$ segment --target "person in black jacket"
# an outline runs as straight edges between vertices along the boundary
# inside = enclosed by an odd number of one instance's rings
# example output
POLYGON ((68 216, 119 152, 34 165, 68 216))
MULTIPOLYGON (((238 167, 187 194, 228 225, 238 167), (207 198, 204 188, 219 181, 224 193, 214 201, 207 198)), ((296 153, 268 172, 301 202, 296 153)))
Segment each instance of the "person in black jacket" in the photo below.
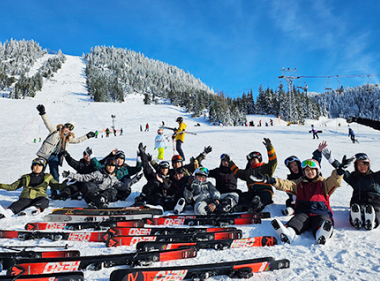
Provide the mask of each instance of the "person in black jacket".
MULTIPOLYGON (((92 149, 88 146, 84 152, 83 150, 83 157, 79 161, 72 158, 70 154, 65 150, 64 156, 69 166, 73 168, 77 173, 82 174, 89 174, 97 170, 95 168, 90 162, 90 158, 92 154, 92 149)), ((57 200, 66 200, 69 198, 78 200, 83 198, 80 191, 83 184, 82 182, 75 182, 73 185, 69 180, 67 187, 61 190, 59 194, 52 196, 51 200, 52 199, 57 200)))

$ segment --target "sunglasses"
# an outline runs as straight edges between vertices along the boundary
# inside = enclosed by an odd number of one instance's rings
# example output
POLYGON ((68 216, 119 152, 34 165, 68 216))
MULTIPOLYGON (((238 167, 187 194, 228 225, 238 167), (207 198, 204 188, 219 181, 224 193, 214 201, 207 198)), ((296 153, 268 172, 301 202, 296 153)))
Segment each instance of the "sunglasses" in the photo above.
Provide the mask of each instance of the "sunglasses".
POLYGON ((319 167, 316 162, 315 162, 311 160, 306 160, 302 162, 301 165, 302 168, 306 168, 307 167, 319 169, 319 167))
POLYGON ((291 156, 287 158, 286 157, 285 162, 284 160, 286 166, 288 166, 293 162, 298 161, 296 162, 301 162, 298 158, 294 156, 291 156))

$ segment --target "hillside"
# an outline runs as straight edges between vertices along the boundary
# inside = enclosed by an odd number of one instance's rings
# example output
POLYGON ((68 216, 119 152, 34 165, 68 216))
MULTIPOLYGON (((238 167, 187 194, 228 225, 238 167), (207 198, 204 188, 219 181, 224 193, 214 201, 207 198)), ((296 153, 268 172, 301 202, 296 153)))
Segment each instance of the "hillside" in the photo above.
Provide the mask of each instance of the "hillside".
MULTIPOLYGON (((26 98, 22 100, 0 99, 0 130, 2 134, 0 138, 0 183, 11 183, 17 180, 22 174, 29 173, 31 162, 40 146, 38 138, 44 139, 48 133, 36 109, 37 104, 44 103, 47 115, 54 124, 62 124, 71 120, 75 121, 74 133, 78 136, 97 130, 112 126, 112 115, 116 115, 116 128, 123 128, 125 135, 115 137, 92 139, 80 144, 69 146, 69 153, 78 160, 87 146, 92 147, 96 157, 103 157, 115 148, 123 150, 127 156, 127 164, 135 165, 137 145, 142 141, 147 147, 147 151, 155 156, 157 152, 152 148, 158 126, 164 121, 166 125, 174 127, 177 116, 183 116, 189 131, 197 132, 197 136, 187 134, 183 147, 186 157, 197 156, 206 146, 211 145, 213 150, 202 164, 209 168, 218 167, 221 153, 228 153, 239 167, 244 167, 246 163, 245 157, 250 152, 256 150, 262 152, 264 161, 268 161, 262 141, 264 137, 270 138, 277 153, 278 163, 274 176, 285 179, 288 171, 283 162, 287 156, 296 155, 301 159, 309 158, 322 140, 326 140, 335 157, 340 160, 345 154, 350 156, 358 152, 365 152, 371 157, 371 167, 374 172, 380 170, 380 151, 376 148, 380 140, 379 132, 356 124, 351 125, 361 144, 352 144, 347 136, 347 125, 343 119, 322 119, 318 122, 307 120, 305 126, 294 125, 286 127, 284 121, 279 122, 274 117, 251 115, 246 118, 253 121, 257 124, 260 119, 264 122, 271 118, 275 121, 273 127, 225 127, 211 126, 202 118, 192 118, 179 107, 168 105, 143 105, 143 95, 131 95, 122 103, 94 103, 88 97, 85 90, 84 63, 82 58, 67 56, 67 60, 49 82, 44 83, 42 90, 34 99, 26 98), (319 140, 313 140, 309 132, 311 123, 323 131, 319 140), (150 124, 150 132, 140 132, 140 125, 150 124), (193 126, 199 122, 201 127, 193 126)), ((271 256, 277 259, 287 258, 291 261, 290 269, 254 275, 255 280, 377 280, 379 272, 379 229, 369 232, 363 230, 357 231, 348 222, 349 201, 351 196, 351 188, 344 183, 331 197, 331 205, 334 212, 335 224, 334 235, 325 247, 316 245, 311 233, 307 232, 299 237, 294 244, 254 249, 234 249, 223 251, 201 250, 196 259, 159 263, 153 266, 208 263, 271 256)), ((66 206, 85 206, 85 202, 71 201, 52 201, 47 211, 34 218, 11 218, 1 220, 1 229, 22 230, 26 222, 33 220, 43 221, 43 216, 55 208, 66 206)), ((83 255, 129 252, 134 250, 127 247, 107 248, 101 243, 88 243, 70 242, 74 249, 79 249, 83 255)), ((243 231, 243 237, 251 237, 265 235, 275 235, 269 220, 263 220, 262 225, 248 225, 240 227, 243 231)), ((286 193, 275 191, 274 204, 267 207, 273 217, 285 222, 290 218, 282 216, 280 211, 284 206, 287 197, 286 193)), ((1 239, 0 243, 8 245, 50 245, 63 243, 44 240, 33 242, 1 239)), ((126 202, 114 202, 111 206, 130 206, 147 180, 143 179, 133 187, 133 192, 126 202)), ((19 197, 20 191, 9 192, 0 190, 0 205, 8 206, 19 197)), ((85 271, 86 280, 108 280, 112 268, 97 272, 85 271)), ((326 160, 322 160, 322 172, 324 176, 330 175, 332 169, 326 160)), ((173 155, 170 142, 164 156, 168 161, 173 155)), ((246 190, 245 182, 239 181, 239 189, 246 190)), ((65 162, 60 171, 71 170, 65 162)), ((228 277, 215 277, 210 280, 228 280, 228 277)))

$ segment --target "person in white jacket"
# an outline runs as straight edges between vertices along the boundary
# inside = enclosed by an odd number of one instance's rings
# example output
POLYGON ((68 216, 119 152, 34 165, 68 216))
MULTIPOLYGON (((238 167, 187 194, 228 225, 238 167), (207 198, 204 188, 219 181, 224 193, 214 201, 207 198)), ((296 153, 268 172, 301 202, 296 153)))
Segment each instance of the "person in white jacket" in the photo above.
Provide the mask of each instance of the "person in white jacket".
POLYGON ((63 152, 67 150, 68 143, 72 143, 76 144, 86 140, 95 136, 95 132, 90 132, 83 136, 75 139, 75 135, 71 132, 74 128, 73 122, 69 122, 63 125, 61 124, 56 126, 51 123, 46 114, 44 105, 41 104, 36 107, 46 127, 49 131, 49 134, 43 142, 40 148, 37 153, 37 156, 41 157, 47 160, 48 166, 49 164, 50 173, 57 182, 59 182, 59 177, 58 166, 62 164, 64 156, 63 152))
POLYGON ((167 148, 165 136, 163 134, 163 129, 159 128, 157 132, 158 134, 155 139, 155 149, 157 149, 158 153, 157 159, 160 160, 164 160, 164 150, 167 148))

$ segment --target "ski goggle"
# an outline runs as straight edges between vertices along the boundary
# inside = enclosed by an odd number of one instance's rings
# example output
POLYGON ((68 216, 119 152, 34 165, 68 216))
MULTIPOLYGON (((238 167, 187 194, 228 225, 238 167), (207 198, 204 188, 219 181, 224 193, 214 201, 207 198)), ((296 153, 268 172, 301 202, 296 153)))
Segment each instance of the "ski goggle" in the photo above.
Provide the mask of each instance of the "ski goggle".
POLYGON ((256 158, 260 158, 261 154, 258 152, 252 152, 254 153, 250 153, 248 156, 247 154, 247 160, 251 160, 256 158))
POLYGON ((74 125, 70 123, 67 123, 63 126, 69 129, 71 132, 74 128, 74 125))
POLYGON ((110 160, 106 162, 106 166, 116 166, 116 160, 112 159, 113 160, 110 160))
POLYGON ((172 162, 183 162, 183 160, 181 156, 179 155, 174 155, 172 158, 172 162))
POLYGON ((315 162, 317 161, 310 160, 306 160, 301 163, 301 168, 305 168, 307 167, 319 169, 319 165, 315 162))
POLYGON ((45 167, 47 163, 46 159, 42 158, 36 158, 32 161, 32 165, 40 165, 45 167))
POLYGON ((165 168, 169 169, 170 165, 168 161, 163 161, 159 163, 159 168, 165 168))
POLYGON ((363 161, 368 161, 368 162, 370 161, 368 156, 364 153, 359 153, 355 155, 355 156, 356 161, 362 160, 363 161))
POLYGON ((195 175, 203 175, 208 176, 209 171, 208 170, 206 167, 200 167, 195 171, 195 175))
POLYGON ((227 154, 222 154, 220 157, 221 160, 225 160, 228 161, 226 159, 230 158, 229 157, 229 155, 227 154))
POLYGON ((284 162, 287 167, 289 167, 289 165, 293 162, 297 161, 298 162, 302 162, 295 156, 291 156, 287 158, 286 158, 284 162))
POLYGON ((115 158, 118 159, 118 158, 125 159, 125 153, 123 151, 119 150, 115 152, 115 158))

